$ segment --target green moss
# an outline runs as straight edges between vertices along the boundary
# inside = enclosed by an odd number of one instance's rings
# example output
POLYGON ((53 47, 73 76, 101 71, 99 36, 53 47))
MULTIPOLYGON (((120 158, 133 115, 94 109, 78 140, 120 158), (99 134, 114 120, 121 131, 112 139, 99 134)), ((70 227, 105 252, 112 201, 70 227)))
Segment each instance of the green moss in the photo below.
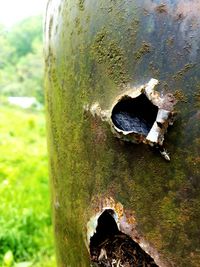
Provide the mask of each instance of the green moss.
POLYGON ((194 94, 195 102, 195 106, 198 108, 200 108, 200 89, 194 94))
POLYGON ((160 72, 158 67, 151 61, 149 64, 149 70, 151 71, 152 75, 154 78, 159 77, 160 72))
POLYGON ((174 42, 174 37, 170 37, 166 40, 166 44, 171 47, 173 46, 174 42))
POLYGON ((82 33, 83 31, 83 30, 80 19, 81 18, 77 17, 75 19, 75 28, 77 29, 77 33, 78 35, 82 33))
POLYGON ((84 6, 85 0, 78 0, 78 4, 79 10, 84 11, 84 6))
POLYGON ((143 42, 142 43, 142 44, 140 48, 138 50, 134 55, 135 60, 139 60, 146 54, 150 53, 151 51, 151 45, 149 43, 143 42))
POLYGON ((123 84, 127 83, 129 79, 128 76, 126 68, 126 60, 123 49, 121 48, 115 40, 110 40, 109 35, 109 34, 104 28, 102 31, 98 33, 96 37, 92 46, 92 50, 94 57, 98 63, 105 66, 107 74, 117 85, 123 84))
POLYGON ((186 96, 185 95, 182 90, 178 89, 176 90, 175 91, 173 94, 178 101, 182 102, 187 103, 187 101, 188 101, 186 96))
POLYGON ((80 19, 81 18, 77 17, 75 19, 75 26, 76 28, 80 27, 80 19))
POLYGON ((49 23, 49 27, 48 31, 49 35, 49 41, 51 38, 52 32, 53 20, 53 16, 51 16, 49 23))
POLYGON ((188 63, 183 67, 185 68, 183 68, 174 75, 173 78, 175 80, 181 80, 188 71, 192 69, 195 65, 196 64, 188 63))

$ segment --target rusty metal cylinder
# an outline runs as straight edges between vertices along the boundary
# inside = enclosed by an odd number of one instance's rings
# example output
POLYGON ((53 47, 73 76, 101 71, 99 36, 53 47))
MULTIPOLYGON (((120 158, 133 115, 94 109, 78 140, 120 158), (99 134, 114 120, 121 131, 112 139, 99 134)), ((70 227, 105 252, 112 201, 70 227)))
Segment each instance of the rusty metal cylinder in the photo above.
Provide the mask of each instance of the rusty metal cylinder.
MULTIPOLYGON (((155 263, 149 266, 199 267, 200 263, 200 89, 200 2, 196 0, 143 0, 48 0, 45 25, 45 56, 46 74, 45 78, 49 156, 52 196, 52 204, 58 267, 89 267, 92 261, 99 265, 110 257, 106 247, 95 248, 95 243, 98 247, 117 234, 126 235, 125 239, 135 244, 147 256, 142 257, 155 263)), ((113 259, 112 266, 126 266, 121 257, 113 259)))

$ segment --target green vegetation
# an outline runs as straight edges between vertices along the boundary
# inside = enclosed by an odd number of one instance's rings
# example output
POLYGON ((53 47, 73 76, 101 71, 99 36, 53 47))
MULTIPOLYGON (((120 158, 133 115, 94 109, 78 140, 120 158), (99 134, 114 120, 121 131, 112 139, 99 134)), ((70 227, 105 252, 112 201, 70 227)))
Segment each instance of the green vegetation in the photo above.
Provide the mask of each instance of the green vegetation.
POLYGON ((45 121, 43 111, 38 111, 31 109, 25 111, 5 104, 7 96, 26 96, 35 97, 42 104, 44 103, 43 82, 42 28, 42 17, 33 17, 25 20, 16 25, 11 29, 7 30, 2 26, 0 26, 0 133, 0 192, 1 199, 0 212, 0 267, 55 267, 55 261, 51 217, 48 178, 48 169, 46 147, 45 121))
POLYGON ((42 18, 39 16, 26 19, 16 25, 12 28, 8 30, 0 24, 0 89, 1 95, 8 96, 32 96, 36 97, 38 101, 42 103, 44 102, 43 85, 43 69, 42 34, 42 18))
POLYGON ((26 262, 33 265, 13 265, 16 266, 28 266, 41 267, 54 266, 53 259, 52 225, 51 224, 47 162, 44 114, 31 111, 27 112, 14 108, 0 106, 0 152, 1 156, 0 161, 0 193, 1 197, 0 214, 0 267, 4 259, 4 266, 11 267, 12 255, 15 262, 26 262))

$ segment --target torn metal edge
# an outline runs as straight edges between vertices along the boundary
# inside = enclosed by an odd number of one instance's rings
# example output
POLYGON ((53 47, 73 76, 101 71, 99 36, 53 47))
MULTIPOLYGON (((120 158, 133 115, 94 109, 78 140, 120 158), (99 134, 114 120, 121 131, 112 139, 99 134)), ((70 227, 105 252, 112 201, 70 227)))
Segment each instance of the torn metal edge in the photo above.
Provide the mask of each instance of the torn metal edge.
POLYGON ((136 228, 137 224, 136 219, 133 215, 127 215, 122 204, 119 202, 115 202, 115 200, 111 197, 107 197, 109 198, 103 198, 96 212, 90 219, 87 224, 87 236, 86 245, 89 252, 90 248, 90 240, 92 236, 96 233, 97 223, 98 225, 98 219, 102 214, 105 210, 110 210, 110 208, 113 212, 113 217, 120 231, 129 236, 137 243, 138 243, 141 248, 154 259, 155 263, 160 267, 168 267, 170 266, 162 257, 154 247, 147 242, 141 234, 139 234, 136 228))
POLYGON ((129 89, 125 92, 117 96, 112 105, 110 109, 106 110, 102 110, 99 103, 97 102, 90 106, 85 106, 84 109, 91 112, 92 116, 96 116, 100 117, 102 121, 106 121, 111 125, 111 130, 115 136, 122 140, 131 142, 136 143, 143 143, 152 146, 158 147, 161 154, 167 161, 171 161, 169 155, 165 149, 163 148, 164 136, 167 131, 168 125, 173 125, 174 121, 174 106, 176 105, 177 101, 173 94, 169 93, 162 96, 159 92, 155 90, 155 86, 160 82, 157 79, 151 78, 149 82, 143 85, 129 89), (158 107, 158 111, 156 119, 154 123, 147 136, 130 131, 124 131, 115 126, 111 118, 113 109, 118 102, 127 97, 130 98, 135 98, 144 93, 151 103, 158 107))

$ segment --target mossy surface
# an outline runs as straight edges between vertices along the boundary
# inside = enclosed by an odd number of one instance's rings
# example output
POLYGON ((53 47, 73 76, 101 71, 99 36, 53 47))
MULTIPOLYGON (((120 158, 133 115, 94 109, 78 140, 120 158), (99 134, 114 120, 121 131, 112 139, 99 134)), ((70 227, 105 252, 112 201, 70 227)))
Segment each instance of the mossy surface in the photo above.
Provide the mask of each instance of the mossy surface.
POLYGON ((105 67, 109 77, 113 80, 116 85, 121 85, 125 84, 129 81, 128 76, 126 70, 126 64, 127 59, 125 58, 124 51, 120 47, 115 40, 109 40, 110 38, 109 39, 110 34, 103 29, 103 30, 98 33, 95 39, 94 43, 92 47, 92 51, 97 62, 105 67))
POLYGON ((141 59, 142 56, 146 54, 151 52, 151 45, 149 43, 143 42, 141 46, 138 51, 134 54, 135 59, 137 60, 141 59))
MULTIPOLYGON (((52 188, 52 205, 54 212, 54 221, 58 255, 58 266, 67 267, 89 266, 89 257, 85 244, 87 220, 96 212, 92 209, 92 202, 95 197, 110 196, 123 204, 125 209, 134 211, 138 224, 138 229, 144 236, 169 262, 181 267, 199 267, 200 247, 199 239, 200 219, 200 193, 199 174, 200 166, 199 153, 200 149, 199 106, 199 75, 200 69, 197 59, 200 55, 195 45, 199 40, 199 29, 189 27, 190 20, 185 19, 185 27, 181 28, 179 23, 171 13, 176 8, 171 1, 165 1, 167 12, 161 12, 144 5, 139 1, 97 1, 85 0, 82 8, 83 1, 62 1, 59 12, 54 14, 52 20, 50 9, 47 13, 47 31, 52 31, 46 43, 46 94, 50 167, 52 188), (159 90, 175 93, 180 102, 177 106, 177 120, 166 136, 165 144, 171 155, 171 162, 167 163, 154 151, 143 145, 135 145, 123 142, 114 137, 108 124, 93 116, 84 107, 98 101, 102 109, 108 109, 127 84, 136 85, 147 82, 156 76, 160 81, 159 90), (188 41, 192 49, 187 53, 184 48, 188 41), (57 27, 57 34, 53 33, 57 27), (167 41, 173 39, 173 43, 167 41)), ((195 24, 199 24, 198 17, 195 24)))

